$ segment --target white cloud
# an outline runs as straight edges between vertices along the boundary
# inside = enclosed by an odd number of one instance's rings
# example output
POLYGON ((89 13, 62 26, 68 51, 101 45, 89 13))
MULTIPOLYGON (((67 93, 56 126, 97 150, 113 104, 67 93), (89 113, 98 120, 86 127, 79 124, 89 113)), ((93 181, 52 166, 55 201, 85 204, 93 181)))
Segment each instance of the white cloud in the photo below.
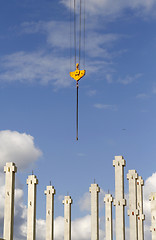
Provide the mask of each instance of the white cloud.
POLYGON ((145 208, 144 206, 146 213, 147 214, 149 215, 150 213, 150 204, 149 199, 151 192, 156 192, 156 173, 153 173, 152 176, 151 176, 148 178, 147 179, 145 182, 144 191, 144 198, 145 208))
POLYGON ((16 131, 4 130, 6 131, 0 131, 0 168, 2 169, 4 166, 6 162, 15 162, 18 168, 18 169, 22 170, 34 163, 42 154, 41 150, 35 147, 34 142, 34 138, 30 135, 25 134, 27 133, 20 133, 16 131))
POLYGON ((156 94, 156 86, 154 85, 152 90, 153 94, 156 94))
POLYGON ((42 219, 37 219, 36 224, 36 238, 39 240, 41 240, 45 239, 46 233, 46 221, 42 219))
POLYGON ((72 84, 72 80, 69 75, 70 68, 69 51, 70 46, 69 42, 69 33, 67 29, 69 29, 69 23, 51 21, 47 22, 40 21, 38 22, 26 22, 21 25, 22 30, 20 34, 35 34, 37 33, 45 35, 45 45, 39 50, 34 49, 34 51, 30 52, 20 51, 7 55, 0 57, 0 66, 1 70, 0 75, 0 82, 18 82, 31 84, 35 83, 44 85, 51 84, 57 87, 67 87, 72 84))
POLYGON ((15 190, 15 202, 14 219, 14 235, 16 240, 24 239, 26 236, 27 214, 27 209, 25 205, 24 206, 23 197, 23 189, 17 188, 15 190))
POLYGON ((80 157, 86 157, 86 154, 84 153, 78 153, 77 155, 80 157))
POLYGON ((137 94, 136 98, 141 99, 145 99, 149 97, 150 96, 144 93, 139 93, 141 94, 137 94))
POLYGON ((87 95, 91 97, 96 95, 97 93, 97 91, 95 90, 89 90, 87 93, 87 95))
POLYGON ((88 215, 82 218, 76 219, 76 220, 72 222, 72 239, 75 240, 80 240, 78 239, 85 240, 89 240, 91 236, 91 217, 92 216, 88 215))
MULTIPOLYGON (((71 41, 71 47, 70 44, 70 22, 54 21, 49 21, 47 22, 41 21, 37 22, 26 22, 22 23, 21 28, 22 26, 22 33, 27 34, 31 34, 40 33, 46 35, 46 40, 48 44, 49 45, 54 48, 55 48, 55 53, 59 48, 59 53, 63 48, 63 50, 71 48, 74 48, 74 40, 72 36, 71 41)), ((124 37, 122 34, 110 33, 108 33, 104 34, 99 31, 100 27, 100 24, 97 28, 97 25, 90 25, 90 23, 87 23, 86 28, 86 39, 87 47, 86 45, 87 54, 92 57, 100 56, 108 58, 112 57, 111 56, 106 49, 103 48, 103 46, 108 47, 112 46, 113 43, 120 39, 124 37)), ((83 41, 82 43, 81 50, 83 50, 83 41)))
MULTIPOLYGON (((63 51, 67 50, 69 50, 70 46, 72 50, 72 68, 76 66, 73 65, 74 61, 74 56, 73 58, 74 52, 74 40, 72 36, 71 41, 71 46, 70 45, 70 33, 69 27, 70 29, 70 23, 68 22, 54 21, 44 22, 41 21, 37 22, 26 22, 22 24, 22 32, 25 34, 29 34, 40 33, 46 35, 46 40, 49 48, 49 45, 54 53, 55 51, 55 58, 56 54, 56 53, 60 55, 61 51, 63 55, 63 51)), ((101 26, 99 23, 98 28, 94 21, 92 22, 88 21, 86 25, 86 58, 92 58, 92 62, 94 59, 93 65, 95 65, 95 59, 96 57, 100 57, 98 64, 103 65, 103 68, 106 68, 106 63, 110 65, 110 60, 118 55, 121 55, 122 50, 118 52, 110 52, 109 49, 118 41, 122 38, 125 37, 123 34, 111 33, 107 33, 103 34, 101 30, 101 26), (105 59, 108 61, 104 63, 101 59, 105 59)), ((81 52, 82 58, 81 62, 83 65, 83 53, 84 47, 82 41, 82 47, 81 45, 82 54, 81 52)), ((87 74, 88 72, 88 67, 87 69, 87 74)), ((89 64, 87 65, 90 65, 90 61, 89 64)))
MULTIPOLYGON (((100 0, 94 1, 96 0, 90 0, 89 3, 86 0, 86 12, 91 15, 101 15, 109 17, 109 16, 114 17, 116 17, 124 13, 124 11, 128 9, 134 11, 135 14, 144 15, 150 14, 154 13, 154 11, 156 7, 156 2, 153 0, 126 0, 128 1, 122 0, 117 1, 113 0, 100 0)), ((61 0, 62 3, 69 8, 70 6, 70 0, 61 0)))
MULTIPOLYGON (((45 37, 45 41, 44 50, 42 46, 40 51, 35 49, 31 52, 20 51, 0 57, 0 66, 1 70, 0 75, 0 83, 7 82, 9 83, 16 82, 32 84, 35 83, 44 85, 51 84, 55 87, 69 87, 73 82, 69 75, 69 71, 75 70, 73 44, 71 44, 72 53, 71 66, 70 65, 69 53, 70 45, 69 22, 53 21, 41 21, 37 22, 25 22, 21 24, 21 34, 43 34, 45 37)), ((112 59, 123 53, 123 49, 116 52, 112 48, 117 41, 124 37, 122 34, 110 33, 103 34, 101 30, 101 25, 97 26, 96 24, 90 22, 86 24, 86 57, 87 77, 97 72, 104 77, 108 72, 112 72, 112 59)), ((83 49, 83 45, 82 43, 81 63, 81 67, 84 68, 83 49)), ((106 77, 107 81, 111 81, 108 75, 106 77)))
POLYGON ((150 177, 146 179, 144 187, 144 205, 145 221, 145 239, 150 239, 151 235, 150 231, 151 221, 151 208, 149 198, 152 192, 156 192, 156 173, 153 173, 150 177))
MULTIPOLYGON (((44 51, 40 51, 38 52, 34 52, 30 53, 24 52, 17 52, 0 58, 0 65, 1 69, 0 78, 0 83, 8 82, 6 83, 18 82, 28 84, 38 84, 45 85, 52 84, 55 88, 64 87, 68 87, 72 85, 73 81, 69 75, 70 69, 70 65, 68 57, 61 57, 54 53, 49 54, 44 51)), ((112 64, 110 61, 98 60, 95 59, 94 61, 89 60, 86 67, 87 69, 87 76, 90 76, 96 72, 98 72, 103 75, 107 72, 112 64)), ((75 70, 74 64, 71 70, 75 70)), ((95 48, 96 50, 96 45, 95 48)))
POLYGON ((112 83, 113 81, 112 75, 110 74, 106 74, 106 79, 108 83, 112 83))
MULTIPOLYGON (((20 133, 16 131, 4 130, 6 131, 0 131, 0 169, 2 170, 6 162, 11 162, 11 161, 16 163, 18 169, 22 170, 30 166, 40 157, 42 153, 39 149, 35 147, 34 143, 34 139, 32 136, 28 135, 25 133, 20 133)), ((27 229, 27 208, 23 200, 23 191, 20 187, 16 187, 15 192, 15 199, 14 222, 14 239, 17 240, 26 239, 27 229)), ((3 229, 4 204, 5 196, 5 183, 4 178, 5 174, 0 173, 0 197, 1 201, 0 208, 0 233, 2 233, 3 229)))
POLYGON ((61 21, 49 21, 47 22, 41 21, 37 22, 25 22, 21 24, 22 29, 22 33, 27 34, 33 34, 40 33, 46 35, 47 38, 46 39, 47 43, 54 48, 55 48, 55 50, 59 49, 60 52, 60 49, 69 49, 70 47, 70 39, 69 34, 70 28, 70 24, 69 22, 61 21))
MULTIPOLYGON (((89 215, 87 215, 81 218, 78 218, 72 221, 71 224, 71 231, 72 239, 75 240, 80 240, 78 239, 85 240, 90 240, 91 236, 91 216, 89 215)), ((57 240, 63 240, 64 238, 64 218, 60 216, 56 218, 54 222, 54 238, 57 240)), ((99 230, 100 240, 104 239, 104 231, 101 229, 99 230)))
POLYGON ((144 195, 145 199, 148 199, 151 193, 152 192, 156 192, 156 172, 151 175, 153 176, 150 176, 150 177, 146 179, 144 189, 144 195))
MULTIPOLYGON (((85 192, 87 193, 84 193, 82 197, 79 199, 78 204, 81 211, 86 211, 90 212, 91 210, 91 195, 90 197, 91 193, 89 192, 85 192)), ((100 187, 99 202, 100 209, 104 208, 104 199, 106 192, 101 188, 100 187)))
POLYGON ((39 52, 30 53, 22 52, 17 52, 13 54, 7 55, 1 58, 0 61, 0 65, 1 69, 3 69, 0 74, 0 82, 13 82, 17 81, 23 83, 38 83, 44 85, 48 84, 49 83, 53 84, 55 86, 63 86, 65 87, 70 85, 72 81, 70 80, 69 73, 69 64, 66 58, 64 57, 58 57, 53 54, 46 54, 45 52, 41 51, 39 52))
POLYGON ((83 198, 80 198, 79 202, 78 202, 80 210, 83 211, 90 211, 91 207, 90 197, 90 193, 89 192, 85 192, 87 193, 83 193, 85 194, 81 197, 83 198))
POLYGON ((118 82, 124 85, 127 85, 132 83, 140 78, 141 78, 142 74, 140 73, 136 74, 134 76, 130 76, 128 75, 124 78, 120 78, 119 77, 118 82))
POLYGON ((149 110, 144 109, 140 111, 143 113, 147 113, 148 111, 149 110))
POLYGON ((95 106, 94 107, 98 109, 110 110, 115 111, 117 110, 117 106, 108 104, 104 104, 98 103, 93 105, 95 106))
MULTIPOLYGON (((15 191, 15 202, 14 219, 14 239, 17 240, 25 239, 26 235, 26 218, 27 214, 26 207, 23 202, 23 190, 19 188, 16 188, 15 191)), ((0 181, 0 197, 1 201, 0 208, 0 236, 3 231, 4 211, 5 190, 4 178, 4 175, 0 174, 0 179, 3 181, 0 181)))
POLYGON ((88 56, 94 58, 99 57, 107 60, 107 61, 112 59, 116 53, 114 52, 110 52, 109 49, 119 40, 124 37, 122 35, 110 33, 104 34, 101 33, 96 31, 96 29, 91 29, 87 34, 87 38, 86 40, 87 44, 87 48, 86 46, 88 56))
MULTIPOLYGON (((22 32, 25 34, 31 34, 40 33, 46 35, 46 40, 48 45, 52 48, 55 53, 59 53, 59 56, 61 51, 68 50, 69 52, 70 46, 72 50, 72 57, 74 53, 74 39, 75 38, 71 37, 71 42, 70 41, 70 29, 69 31, 70 26, 70 22, 53 21, 45 22, 40 21, 38 22, 24 22, 22 25, 22 32)), ((103 34, 101 30, 101 26, 94 25, 94 22, 91 26, 91 23, 87 23, 86 28, 86 56, 88 56, 92 58, 98 57, 109 60, 115 56, 116 54, 118 55, 119 53, 111 53, 107 50, 110 48, 114 45, 114 43, 124 37, 122 34, 110 33, 103 34)), ((84 48, 83 41, 82 42, 81 51, 82 51, 81 55, 83 56, 83 52, 84 48)), ((74 59, 71 60, 74 62, 74 59)), ((72 35, 73 37, 73 32, 72 35)))
POLYGON ((60 200, 61 204, 64 198, 64 196, 62 195, 60 195, 57 197, 58 199, 59 202, 60 200))
POLYGON ((54 233, 54 239, 59 240, 63 240, 64 238, 64 218, 61 216, 60 216, 56 218, 54 222, 54 230, 55 228, 54 233))
MULTIPOLYGON (((56 87, 67 87, 71 85, 72 81, 69 76, 70 67, 69 58, 70 39, 69 28, 70 24, 69 22, 55 21, 41 21, 37 22, 25 22, 21 24, 22 34, 35 34, 37 33, 45 35, 45 47, 40 51, 27 52, 21 51, 8 55, 0 57, 0 66, 1 70, 0 75, 0 82, 13 82, 17 81, 23 83, 37 83, 45 85, 50 84, 56 87)), ((100 28, 103 30, 104 26, 98 23, 100 21, 94 18, 91 23, 86 21, 86 57, 88 65, 87 70, 87 76, 91 75, 96 72, 100 75, 100 74, 105 77, 109 84, 113 81, 111 74, 108 74, 112 67, 112 59, 113 59, 120 54, 122 54, 124 50, 120 49, 116 52, 110 48, 118 41, 125 36, 122 34, 111 33, 103 34, 100 28), (97 57, 100 59, 97 61, 97 57)), ((144 12, 150 12, 156 5, 154 0, 121 0, 117 1, 113 0, 90 0, 88 5, 86 0, 86 9, 88 13, 93 14, 99 13, 106 16, 118 15, 126 9, 128 8, 144 12)), ((139 77, 137 73, 135 76, 127 76, 123 79, 119 79, 119 82, 126 85, 136 80, 139 77)), ((61 0, 60 2, 69 7, 70 5, 70 0, 61 0)), ((75 69, 74 63, 71 69, 75 69)))

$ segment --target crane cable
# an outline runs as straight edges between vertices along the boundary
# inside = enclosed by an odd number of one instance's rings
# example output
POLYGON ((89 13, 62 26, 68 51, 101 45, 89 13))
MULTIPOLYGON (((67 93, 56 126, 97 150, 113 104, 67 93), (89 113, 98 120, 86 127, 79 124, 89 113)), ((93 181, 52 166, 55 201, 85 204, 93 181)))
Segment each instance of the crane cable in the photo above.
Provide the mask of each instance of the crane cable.
POLYGON ((77 45, 76 36, 76 0, 74 0, 74 42, 75 56, 75 66, 76 64, 76 56, 77 52, 76 43, 77 45))
POLYGON ((79 64, 80 66, 81 54, 81 1, 83 0, 80 0, 80 15, 79 28, 79 64))
MULTIPOLYGON (((78 55, 79 53, 78 59, 79 57, 79 62, 77 65, 77 37, 76 18, 76 0, 74 0, 74 50, 76 70, 78 70, 83 75, 77 79, 74 72, 70 72, 71 77, 73 77, 76 81, 76 92, 77 97, 76 106, 76 140, 78 140, 78 92, 79 86, 78 82, 81 77, 83 77, 85 74, 85 70, 80 71, 79 70, 79 68, 81 61, 81 50, 82 28, 82 22, 81 18, 82 12, 82 0, 80 0, 79 18, 79 48, 78 55)), ((84 16, 84 33, 83 31, 84 37, 84 67, 85 65, 85 0, 84 1, 84 8, 83 12, 84 16)), ((70 69, 71 67, 71 11, 70 13, 70 69)), ((71 8, 71 0, 70 1, 70 10, 71 8)))
POLYGON ((72 26, 71 20, 72 16, 71 18, 72 14, 71 16, 71 9, 72 5, 71 4, 71 0, 70 1, 70 73, 71 71, 71 64, 72 52, 71 48, 72 40, 72 36, 71 38, 72 34, 72 27, 71 24, 72 26))
MULTIPOLYGON (((81 0, 80 1, 80 12, 79 15, 80 13, 79 19, 80 17, 79 24, 79 65, 80 67, 81 55, 81 0)), ((77 103, 76 110, 77 108, 76 113, 76 140, 78 140, 78 112, 79 114, 78 109, 78 91, 79 87, 78 80, 76 84, 77 94, 77 103)))
POLYGON ((84 14, 83 12, 84 16, 84 70, 85 68, 85 58, 86 58, 85 53, 86 49, 85 51, 86 45, 86 32, 85 28, 86 22, 85 15, 86 9, 86 5, 85 0, 84 1, 84 14))
MULTIPOLYGON (((80 1, 80 8, 79 19, 80 17, 79 24, 79 65, 80 67, 81 53, 81 0, 80 1)), ((79 87, 78 80, 76 84, 77 94, 77 103, 76 110, 77 108, 76 113, 76 139, 78 142, 78 119, 79 121, 78 116, 78 112, 79 114, 78 109, 78 91, 79 87)), ((76 24, 75 25, 76 27, 76 24)))

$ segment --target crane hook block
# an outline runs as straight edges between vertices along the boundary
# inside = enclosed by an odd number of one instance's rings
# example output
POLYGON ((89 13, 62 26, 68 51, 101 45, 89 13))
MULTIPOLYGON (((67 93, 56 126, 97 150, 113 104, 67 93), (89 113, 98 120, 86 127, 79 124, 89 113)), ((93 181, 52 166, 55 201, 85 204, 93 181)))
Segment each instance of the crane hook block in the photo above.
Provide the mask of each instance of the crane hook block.
POLYGON ((78 81, 85 75, 86 71, 84 70, 79 70, 79 63, 77 63, 76 66, 76 70, 74 72, 70 72, 70 76, 77 81, 78 81))

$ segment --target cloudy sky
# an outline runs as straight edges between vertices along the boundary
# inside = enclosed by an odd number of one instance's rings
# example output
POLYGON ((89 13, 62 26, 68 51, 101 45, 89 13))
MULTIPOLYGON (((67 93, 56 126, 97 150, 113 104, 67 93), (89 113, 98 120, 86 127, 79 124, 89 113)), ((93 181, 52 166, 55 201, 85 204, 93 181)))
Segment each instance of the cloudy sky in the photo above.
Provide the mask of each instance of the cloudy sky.
MULTIPOLYGON (((14 161, 19 169, 16 176, 15 227, 15 240, 26 240, 27 194, 26 178, 33 172, 37 175, 39 182, 37 192, 37 240, 45 239, 45 198, 44 191, 50 180, 56 189, 55 204, 55 240, 63 240, 63 209, 62 200, 68 192, 73 199, 72 212, 72 240, 90 240, 90 196, 88 192, 90 184, 95 180, 101 188, 100 199, 100 240, 104 238, 104 206, 103 202, 104 194, 109 191, 114 195, 114 170, 112 163, 115 155, 123 155, 126 161, 125 176, 125 192, 128 197, 128 183, 126 179, 126 175, 129 169, 136 169, 145 181, 144 191, 146 219, 145 223, 146 235, 145 240, 149 240, 151 236, 149 232, 150 220, 150 206, 148 200, 151 191, 156 191, 156 130, 155 126, 156 118, 156 110, 155 106, 156 96, 156 69, 155 65, 156 49, 156 36, 155 32, 156 18, 156 2, 152 0, 86 0, 86 56, 85 67, 87 74, 79 83, 79 141, 75 141, 76 135, 75 119, 76 115, 76 94, 75 81, 69 77, 69 70, 74 71, 73 44, 73 27, 70 36, 70 7, 74 6, 72 0, 49 0, 2 0, 0 10, 0 112, 0 199, 0 238, 3 233, 4 187, 4 180, 3 167, 7 161, 14 161), (72 58, 70 64, 70 45, 72 58)), ((128 218, 126 217, 127 234, 128 232, 128 218)), ((71 14, 71 20, 73 20, 73 8, 71 14)), ((84 56, 83 47, 82 43, 82 57, 84 56)))

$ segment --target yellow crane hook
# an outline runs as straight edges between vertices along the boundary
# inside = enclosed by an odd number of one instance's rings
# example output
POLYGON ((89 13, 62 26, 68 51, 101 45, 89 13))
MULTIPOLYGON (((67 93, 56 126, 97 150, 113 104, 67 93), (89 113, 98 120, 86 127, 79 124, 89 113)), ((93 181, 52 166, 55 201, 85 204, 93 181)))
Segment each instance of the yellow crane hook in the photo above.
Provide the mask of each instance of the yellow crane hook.
POLYGON ((74 72, 70 72, 70 76, 75 80, 78 81, 85 75, 86 71, 84 70, 79 70, 79 63, 77 63, 76 66, 76 70, 74 72))

